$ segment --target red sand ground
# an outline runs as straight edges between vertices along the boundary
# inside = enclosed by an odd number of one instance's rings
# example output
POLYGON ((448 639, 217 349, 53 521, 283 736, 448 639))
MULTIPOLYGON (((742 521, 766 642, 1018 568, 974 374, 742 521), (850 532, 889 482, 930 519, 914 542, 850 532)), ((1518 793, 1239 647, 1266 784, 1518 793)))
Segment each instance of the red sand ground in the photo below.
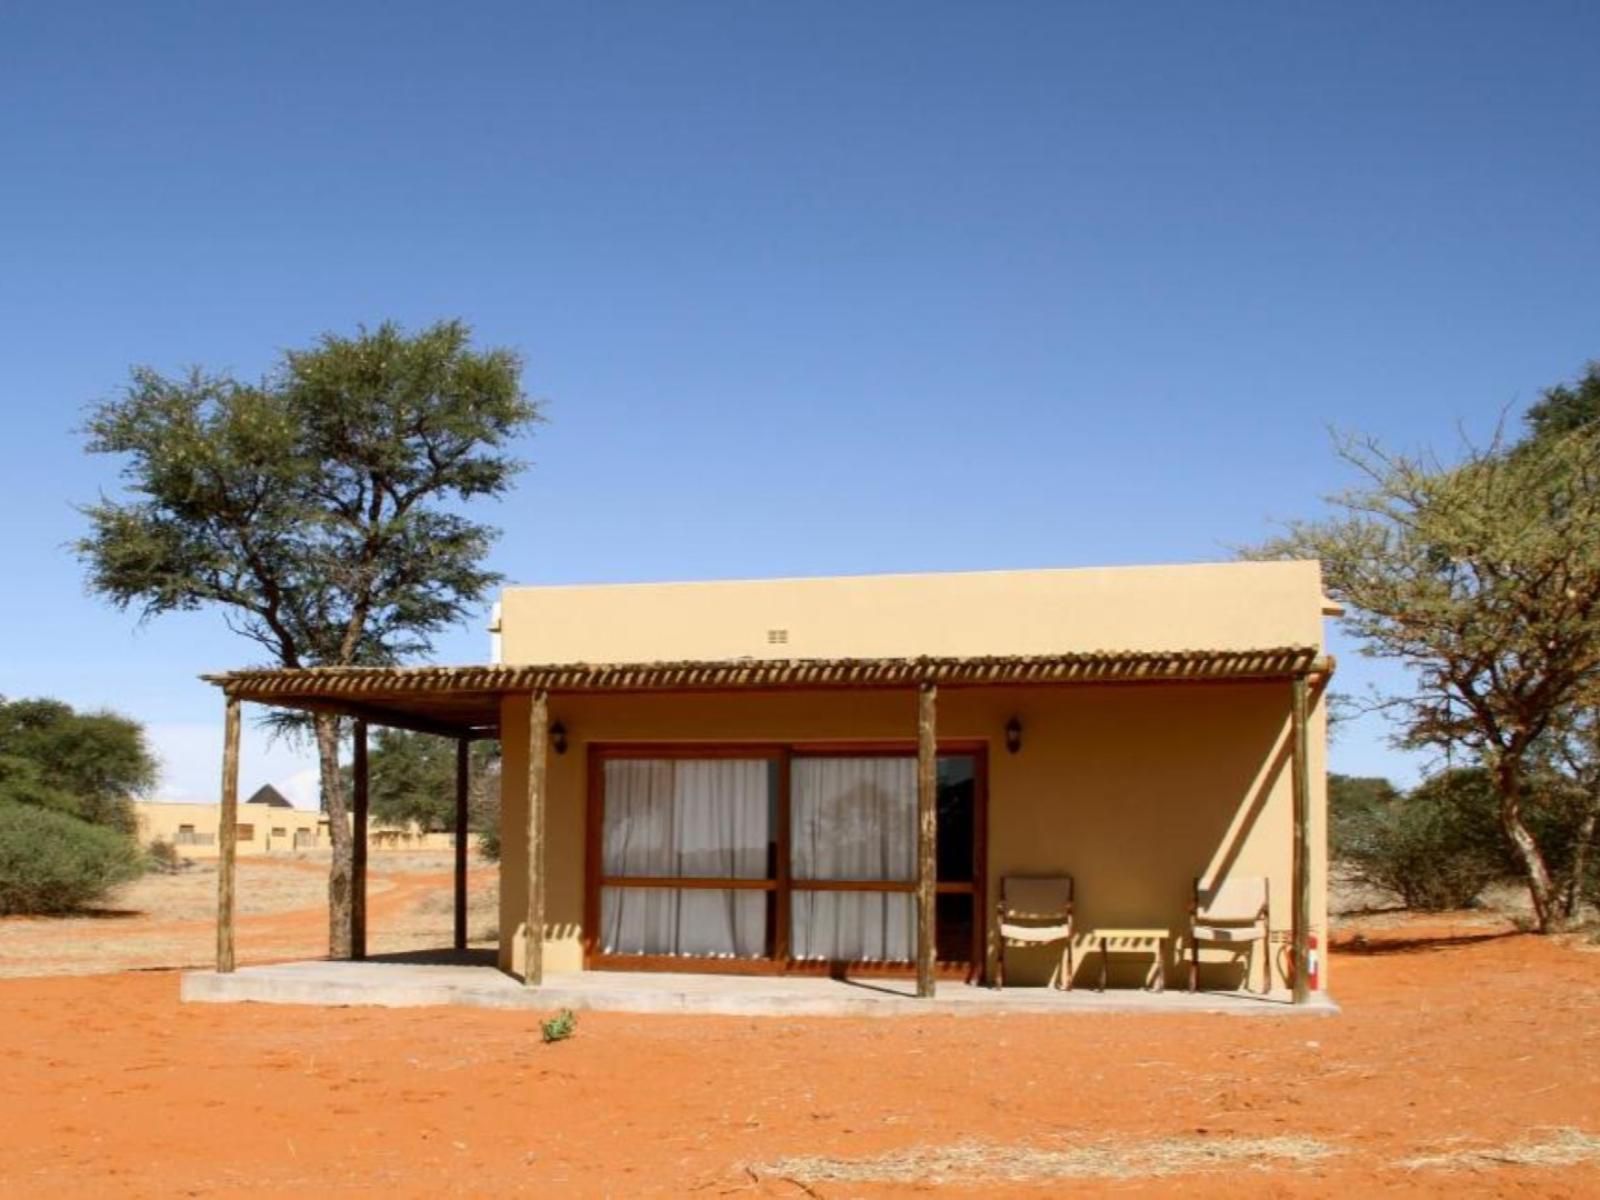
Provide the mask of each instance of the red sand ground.
POLYGON ((174 972, 0 980, 0 1196, 196 1196, 320 1194, 382 1190, 387 1196, 574 1195, 826 1196, 1071 1194, 1332 1196, 1433 1194, 1600 1197, 1600 1140, 1566 1166, 1507 1163, 1504 1147, 1549 1140, 1561 1127, 1600 1138, 1600 952, 1465 922, 1454 929, 1401 922, 1369 931, 1365 948, 1334 950, 1335 989, 1345 1015, 1322 1019, 1108 1016, 806 1020, 580 1015, 575 1038, 544 1046, 535 1015, 463 1009, 398 1010, 179 1005, 174 972), (1313 1139, 1334 1152, 1315 1161, 1185 1172, 1024 1181, 954 1175, 944 1185, 840 1182, 773 1165, 792 1155, 856 1160, 890 1151, 980 1145, 999 1152, 1106 1145, 1134 1152, 1171 1138, 1216 1143, 1259 1136, 1313 1139), (1404 1160, 1467 1151, 1492 1152, 1446 1166, 1403 1166, 1404 1160))

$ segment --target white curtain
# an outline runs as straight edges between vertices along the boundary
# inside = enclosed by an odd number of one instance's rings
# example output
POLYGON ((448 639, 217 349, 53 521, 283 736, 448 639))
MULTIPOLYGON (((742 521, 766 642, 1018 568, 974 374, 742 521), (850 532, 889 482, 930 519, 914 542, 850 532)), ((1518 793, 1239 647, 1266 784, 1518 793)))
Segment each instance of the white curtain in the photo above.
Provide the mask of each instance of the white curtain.
POLYGON ((837 961, 909 961, 915 957, 916 933, 915 895, 908 893, 850 892, 795 890, 792 894, 792 953, 795 958, 837 961))
MULTIPOLYGON (((795 758, 791 774, 792 874, 796 880, 914 881, 916 874, 916 762, 913 757, 795 758)), ((814 891, 798 889, 792 895, 792 952, 796 958, 873 961, 910 959, 914 956, 916 911, 912 893, 814 891)))
MULTIPOLYGON (((766 879, 772 828, 770 765, 766 760, 612 760, 604 766, 603 872, 608 876, 766 879)), ((755 890, 604 887, 601 898, 601 946, 606 953, 734 957, 760 957, 766 954, 767 892, 755 890)))

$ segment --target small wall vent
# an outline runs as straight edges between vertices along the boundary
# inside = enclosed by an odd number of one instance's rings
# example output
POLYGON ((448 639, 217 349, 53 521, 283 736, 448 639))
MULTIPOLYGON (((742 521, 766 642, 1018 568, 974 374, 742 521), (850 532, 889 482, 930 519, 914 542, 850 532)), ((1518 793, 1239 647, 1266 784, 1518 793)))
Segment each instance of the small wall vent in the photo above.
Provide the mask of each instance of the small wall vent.
POLYGON ((787 645, 789 638, 789 631, 786 629, 768 629, 766 635, 767 644, 772 645, 787 645))

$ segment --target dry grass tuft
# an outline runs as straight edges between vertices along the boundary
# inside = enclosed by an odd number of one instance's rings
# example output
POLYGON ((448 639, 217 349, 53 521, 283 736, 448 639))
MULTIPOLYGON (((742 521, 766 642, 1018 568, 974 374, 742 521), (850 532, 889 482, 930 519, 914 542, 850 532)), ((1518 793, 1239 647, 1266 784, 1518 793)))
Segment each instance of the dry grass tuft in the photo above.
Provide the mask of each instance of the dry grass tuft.
POLYGON ((1550 1168, 1565 1167, 1600 1161, 1600 1137, 1570 1127, 1551 1130, 1541 1139, 1528 1139, 1498 1147, 1479 1147, 1416 1157, 1400 1161, 1395 1165, 1412 1170, 1481 1170, 1508 1166, 1550 1168))
POLYGON ((1191 1172, 1242 1167, 1260 1169, 1307 1164, 1337 1153, 1330 1145, 1306 1138, 1221 1138, 1169 1139, 1139 1142, 1098 1142, 1056 1150, 966 1142, 940 1147, 917 1147, 859 1159, 806 1156, 790 1157, 753 1168, 759 1174, 805 1184, 835 1182, 864 1183, 895 1183, 994 1180, 1027 1181, 1074 1178, 1125 1178, 1166 1176, 1191 1172))

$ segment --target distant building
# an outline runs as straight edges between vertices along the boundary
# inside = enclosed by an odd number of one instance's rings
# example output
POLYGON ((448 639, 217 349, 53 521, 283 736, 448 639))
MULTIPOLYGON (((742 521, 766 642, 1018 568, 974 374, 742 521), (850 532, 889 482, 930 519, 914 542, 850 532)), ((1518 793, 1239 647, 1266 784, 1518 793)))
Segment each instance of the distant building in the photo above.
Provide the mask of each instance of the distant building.
MULTIPOLYGON (((332 847, 327 816, 319 811, 297 809, 271 784, 259 788, 240 808, 237 826, 237 852, 242 855, 326 851, 332 847)), ((217 856, 221 805, 154 801, 134 803, 141 845, 159 840, 169 843, 185 858, 205 858, 217 856)), ((452 835, 374 824, 368 838, 370 850, 447 849, 454 844, 452 835)))
POLYGON ((295 807, 271 784, 266 784, 257 790, 246 802, 247 804, 268 806, 281 809, 291 809, 295 807))
MULTIPOLYGON (((245 855, 313 850, 330 846, 326 818, 319 812, 295 809, 276 789, 268 785, 257 791, 240 811, 237 826, 237 852, 245 855)), ((141 843, 146 844, 159 840, 172 844, 181 856, 195 858, 214 857, 218 852, 220 805, 167 802, 139 802, 134 805, 141 843)))

